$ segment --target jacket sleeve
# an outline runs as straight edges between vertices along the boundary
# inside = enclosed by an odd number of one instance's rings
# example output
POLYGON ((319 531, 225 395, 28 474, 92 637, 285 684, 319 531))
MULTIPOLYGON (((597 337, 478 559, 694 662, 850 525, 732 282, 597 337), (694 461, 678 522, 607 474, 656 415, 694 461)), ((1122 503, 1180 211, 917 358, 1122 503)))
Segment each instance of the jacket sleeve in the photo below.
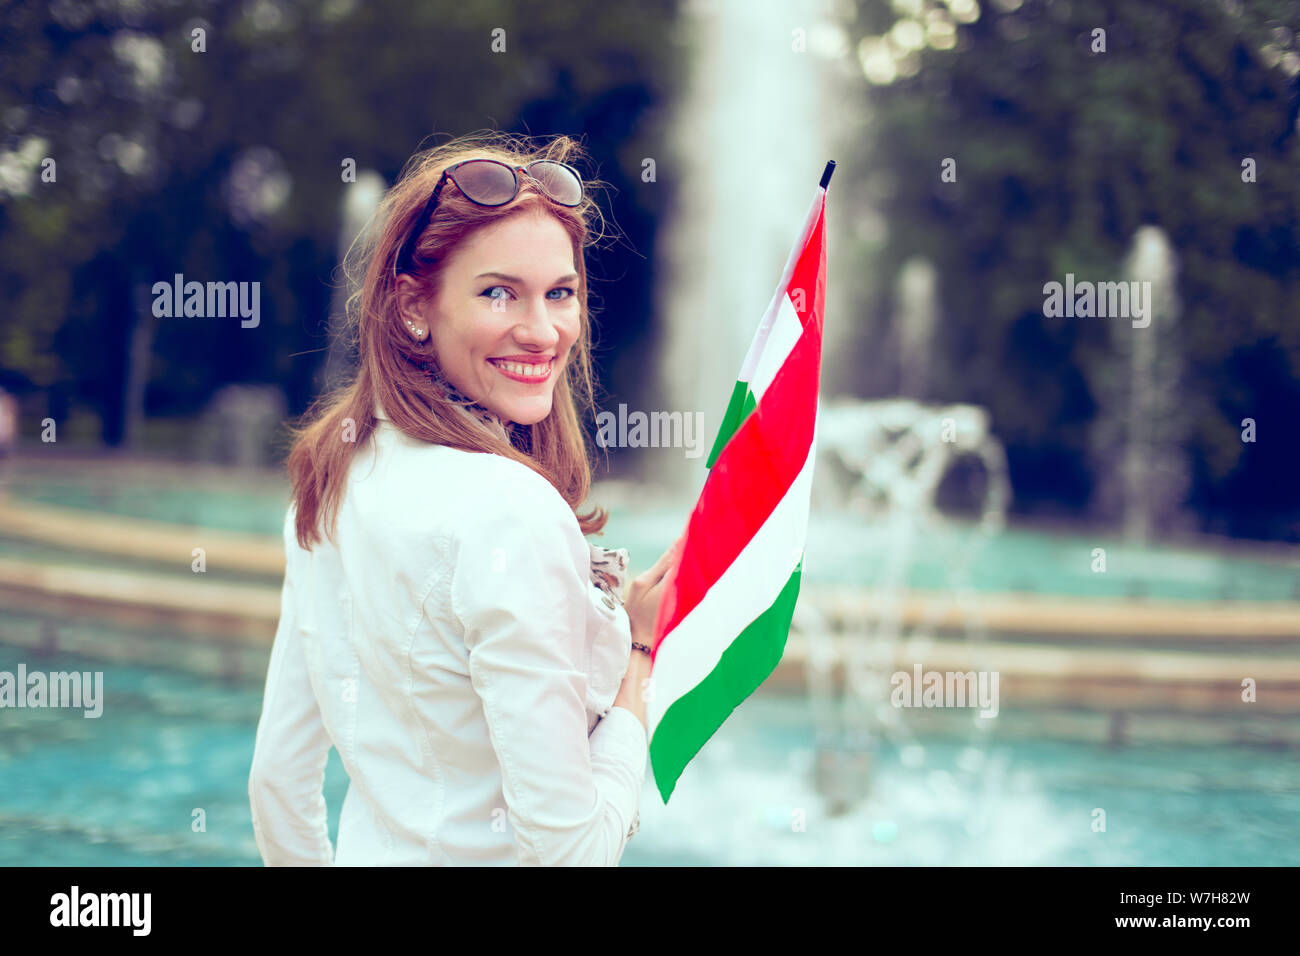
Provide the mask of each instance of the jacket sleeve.
POLYGON ((587 678, 581 665, 586 648, 586 609, 589 572, 580 559, 589 552, 564 500, 539 495, 508 503, 497 500, 490 515, 478 513, 452 544, 451 610, 462 624, 472 685, 481 699, 490 737, 500 765, 507 814, 515 833, 520 865, 617 865, 636 817, 646 767, 647 745, 644 726, 629 709, 614 706, 588 737, 585 701, 587 678))
POLYGON ((261 717, 258 726, 249 781, 249 795, 255 838, 265 865, 332 865, 333 851, 328 834, 327 813, 323 793, 324 772, 331 744, 311 685, 299 627, 292 559, 288 561, 282 594, 281 615, 270 658, 261 717))

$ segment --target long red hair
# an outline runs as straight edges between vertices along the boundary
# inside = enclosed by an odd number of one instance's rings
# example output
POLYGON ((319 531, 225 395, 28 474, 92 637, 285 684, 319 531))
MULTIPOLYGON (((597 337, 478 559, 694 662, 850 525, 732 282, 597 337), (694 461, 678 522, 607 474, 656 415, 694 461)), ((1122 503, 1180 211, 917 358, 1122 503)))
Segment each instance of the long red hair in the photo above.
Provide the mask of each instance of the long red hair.
POLYGON ((541 158, 576 164, 584 156, 578 142, 562 134, 537 147, 511 134, 488 132, 460 138, 412 156, 346 257, 344 269, 357 288, 348 300, 346 333, 358 350, 358 365, 353 380, 318 399, 293 429, 288 468, 296 511, 296 534, 299 545, 308 551, 325 534, 332 538, 351 458, 374 430, 376 401, 394 426, 415 439, 474 452, 498 454, 520 462, 548 479, 574 511, 584 535, 601 532, 609 515, 602 509, 577 513, 590 488, 591 462, 581 419, 594 411, 585 247, 598 239, 589 226, 593 219, 604 224, 590 193, 600 183, 584 179, 584 198, 580 207, 562 207, 537 191, 529 180, 521 178, 519 194, 503 207, 483 207, 467 201, 457 189, 444 187, 434 216, 415 246, 415 275, 422 295, 436 296, 448 256, 477 230, 523 211, 544 212, 556 218, 572 238, 582 327, 563 374, 554 386, 552 410, 544 420, 517 430, 520 447, 474 429, 450 406, 418 363, 436 363, 429 339, 417 344, 402 330, 397 307, 394 258, 446 166, 469 158, 494 158, 516 167, 541 158))

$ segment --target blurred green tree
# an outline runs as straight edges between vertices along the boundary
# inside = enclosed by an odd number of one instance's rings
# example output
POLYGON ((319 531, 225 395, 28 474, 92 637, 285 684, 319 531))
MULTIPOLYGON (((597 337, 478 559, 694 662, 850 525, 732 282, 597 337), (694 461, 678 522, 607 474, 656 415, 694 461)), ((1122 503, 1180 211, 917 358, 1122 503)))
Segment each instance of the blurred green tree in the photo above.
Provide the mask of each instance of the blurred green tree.
MULTIPOLYGON (((1098 474, 1088 454, 1089 433, 1110 368, 1120 360, 1106 319, 1045 318, 1043 285, 1073 272, 1078 280, 1118 280, 1136 229, 1150 223, 1167 232, 1179 261, 1177 336, 1187 369, 1193 479, 1187 503, 1201 513, 1206 531, 1300 540, 1300 485, 1296 481, 1300 427, 1300 138, 1297 134, 1300 8, 1288 0, 899 0, 857 4, 852 37, 871 90, 861 186, 887 221, 887 235, 862 239, 856 254, 874 263, 882 280, 859 314, 889 316, 890 278, 910 256, 927 257, 937 269, 941 308, 933 343, 935 399, 973 401, 989 407, 1006 448, 1020 510, 1076 515, 1091 499, 1098 474), (1240 440, 1245 416, 1272 432, 1251 445, 1240 440), (1253 160, 1254 180, 1244 177, 1246 159, 1253 160), (947 158, 956 178, 941 176, 947 158)), ((897 387, 884 368, 857 383, 864 393, 884 394, 897 387)), ((879 348, 891 333, 883 322, 863 328, 863 348, 879 348)))
POLYGON ((328 340, 326 326, 335 274, 345 158, 392 181, 413 151, 443 138, 490 127, 531 135, 566 133, 582 139, 597 167, 587 171, 615 186, 614 215, 628 243, 595 252, 593 307, 618 318, 602 327, 598 364, 617 345, 645 332, 651 291, 646 269, 614 284, 651 242, 655 214, 670 197, 638 183, 639 161, 663 138, 650 113, 679 73, 669 36, 677 0, 648 0, 631 7, 581 0, 545 4, 330 0, 119 4, 59 1, 0 5, 0 292, 8 306, 0 330, 0 383, 23 394, 28 434, 46 413, 61 421, 73 406, 99 412, 104 440, 119 444, 143 415, 192 414, 224 382, 275 382, 283 386, 296 413, 314 396, 328 340), (153 319, 149 288, 178 274, 201 281, 261 281, 262 314, 258 328, 242 329, 238 321, 153 319), (42 181, 40 163, 54 159, 55 181, 42 181), (496 28, 505 30, 506 52, 491 49, 496 28))

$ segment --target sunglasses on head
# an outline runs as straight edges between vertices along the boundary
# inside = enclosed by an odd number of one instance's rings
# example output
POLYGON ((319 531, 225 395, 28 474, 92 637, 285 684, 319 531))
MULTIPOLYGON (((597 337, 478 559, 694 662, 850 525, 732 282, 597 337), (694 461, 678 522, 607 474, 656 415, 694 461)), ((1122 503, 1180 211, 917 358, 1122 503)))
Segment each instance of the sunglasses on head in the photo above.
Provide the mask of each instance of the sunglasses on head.
POLYGON ((572 207, 581 204, 584 193, 581 176, 573 166, 553 160, 538 160, 516 168, 495 159, 471 159, 450 165, 442 174, 433 192, 400 249, 395 262, 395 273, 413 272, 413 256, 419 238, 430 221, 445 183, 450 180, 467 200, 483 206, 502 206, 513 200, 518 192, 520 184, 518 172, 525 172, 548 197, 561 205, 572 207))

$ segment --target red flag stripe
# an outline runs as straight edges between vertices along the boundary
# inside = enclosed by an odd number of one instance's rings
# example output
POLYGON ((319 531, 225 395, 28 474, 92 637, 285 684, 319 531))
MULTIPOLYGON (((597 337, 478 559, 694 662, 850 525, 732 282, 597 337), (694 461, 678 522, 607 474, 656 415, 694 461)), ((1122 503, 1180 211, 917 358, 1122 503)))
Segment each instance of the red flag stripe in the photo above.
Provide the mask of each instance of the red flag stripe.
POLYGON ((664 595, 659 613, 666 621, 660 634, 668 634, 698 604, 706 592, 728 568, 777 505, 805 463, 812 442, 821 342, 805 330, 758 406, 743 423, 715 462, 689 521, 684 551, 677 571, 675 587, 664 595))
POLYGON ((795 267, 787 290, 804 290, 804 310, 799 311, 797 301, 792 300, 806 331, 811 321, 815 325, 815 333, 820 342, 822 331, 822 319, 824 315, 826 268, 824 232, 825 197, 823 193, 821 206, 816 224, 810 233, 809 239, 795 267))
POLYGON ((805 329, 757 405, 720 454, 708 476, 688 523, 685 547, 672 586, 665 589, 656 624, 657 639, 672 631, 700 602, 710 587, 723 575, 779 503, 806 462, 813 440, 819 388, 825 267, 824 203, 786 289, 804 289, 804 309, 793 302, 805 329))

